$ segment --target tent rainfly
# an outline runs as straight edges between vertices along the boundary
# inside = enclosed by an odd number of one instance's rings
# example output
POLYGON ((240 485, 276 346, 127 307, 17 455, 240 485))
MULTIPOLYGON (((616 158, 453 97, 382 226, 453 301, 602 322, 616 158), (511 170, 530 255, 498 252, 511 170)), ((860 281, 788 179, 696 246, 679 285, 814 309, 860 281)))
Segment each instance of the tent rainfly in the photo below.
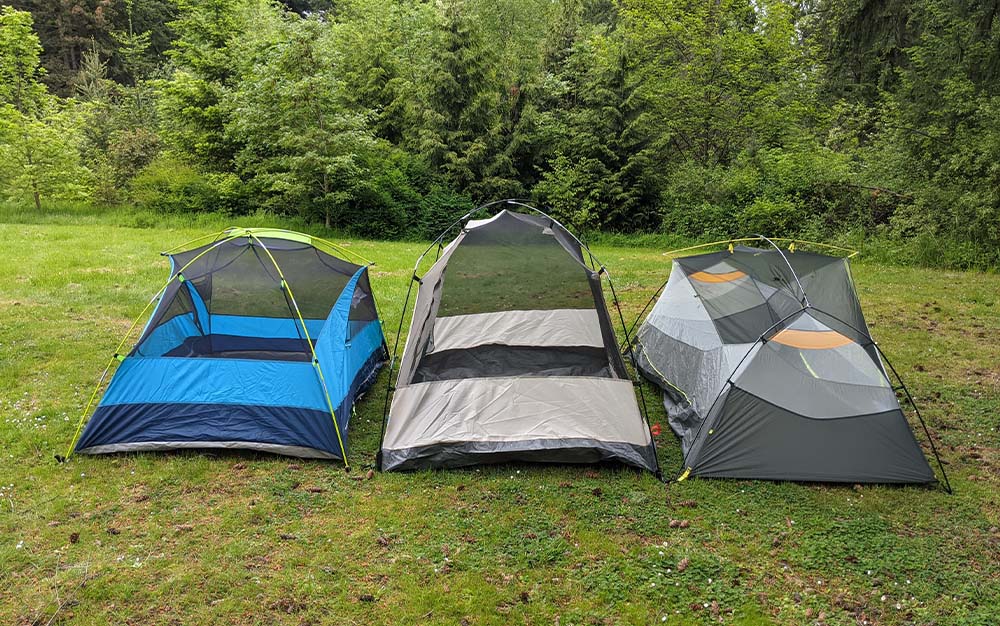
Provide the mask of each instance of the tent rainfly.
POLYGON ((379 460, 382 470, 458 467, 477 464, 516 461, 563 463, 618 462, 655 472, 659 470, 650 431, 636 401, 635 390, 618 349, 602 287, 603 268, 588 266, 584 255, 590 252, 558 222, 536 209, 514 201, 501 201, 480 207, 458 221, 462 230, 448 246, 442 244, 449 228, 428 250, 437 246, 440 258, 418 279, 419 258, 412 278, 419 284, 412 320, 383 434, 379 460), (468 220, 474 213, 501 203, 526 210, 522 212, 504 209, 489 219, 468 220))
POLYGON ((641 373, 662 388, 670 424, 681 440, 686 467, 680 478, 696 476, 827 482, 926 483, 936 480, 899 404, 881 354, 870 335, 845 258, 794 250, 784 251, 764 237, 753 240, 771 243, 773 249, 732 246, 727 250, 675 259, 666 287, 637 334, 634 348, 641 373))
MULTIPOLYGON (((91 399, 91 404, 116 359, 120 364, 91 418, 85 423, 90 406, 84 412, 69 452, 96 453, 189 448, 245 448, 301 457, 347 460, 347 427, 355 399, 368 387, 388 355, 366 268, 337 257, 346 252, 321 239, 285 230, 235 228, 195 241, 213 240, 188 250, 164 253, 171 261, 171 278, 138 318, 155 303, 155 308, 132 351, 112 359, 91 399)), ((120 352, 132 331, 119 344, 120 352)))

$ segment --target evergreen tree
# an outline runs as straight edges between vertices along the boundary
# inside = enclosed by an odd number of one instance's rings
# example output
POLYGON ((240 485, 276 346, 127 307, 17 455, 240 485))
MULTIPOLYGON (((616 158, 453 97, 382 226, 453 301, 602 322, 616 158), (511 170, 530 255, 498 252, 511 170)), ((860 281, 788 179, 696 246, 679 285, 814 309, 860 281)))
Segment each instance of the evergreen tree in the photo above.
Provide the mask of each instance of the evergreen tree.
POLYGON ((487 139, 496 121, 497 93, 488 51, 463 3, 456 1, 448 4, 444 15, 445 21, 440 41, 433 52, 429 77, 430 91, 424 115, 421 147, 433 167, 439 168, 445 180, 458 189, 466 190, 481 181, 490 156, 487 139))
POLYGON ((320 216, 327 228, 344 225, 342 217, 350 202, 358 197, 370 176, 366 161, 376 142, 367 130, 364 116, 345 110, 343 85, 334 62, 336 55, 330 48, 321 23, 313 18, 282 23, 274 33, 272 41, 261 49, 250 71, 235 94, 230 130, 244 145, 237 158, 240 170, 252 184, 275 203, 298 206, 307 217, 320 216))
POLYGON ((180 0, 178 18, 170 27, 178 34, 173 46, 166 54, 173 64, 173 75, 156 83, 160 93, 159 104, 165 138, 183 152, 191 156, 196 164, 210 171, 224 172, 233 171, 235 155, 241 147, 226 134, 226 128, 231 118, 227 96, 239 82, 238 69, 245 65, 234 50, 232 43, 251 34, 267 15, 275 15, 276 9, 265 0, 180 0))

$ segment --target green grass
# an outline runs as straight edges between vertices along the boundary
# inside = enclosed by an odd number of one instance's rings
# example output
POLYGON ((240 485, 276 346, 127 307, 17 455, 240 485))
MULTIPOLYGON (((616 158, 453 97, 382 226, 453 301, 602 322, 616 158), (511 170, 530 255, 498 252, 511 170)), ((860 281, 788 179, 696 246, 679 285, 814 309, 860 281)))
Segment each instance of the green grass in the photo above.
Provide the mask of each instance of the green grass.
MULTIPOLYGON (((83 405, 121 334, 165 278, 167 267, 158 251, 226 224, 210 216, 192 226, 127 214, 111 219, 96 213, 40 220, 7 211, 0 219, 0 424, 0 624, 415 624, 705 624, 812 624, 822 616, 826 624, 995 624, 1000 600, 1000 341, 1000 276, 876 265, 858 259, 854 272, 873 331, 915 391, 942 451, 956 493, 950 497, 939 489, 831 486, 695 479, 666 485, 645 474, 614 468, 503 466, 460 471, 364 476, 376 449, 387 376, 360 404, 350 432, 354 471, 349 475, 335 464, 254 454, 198 452, 74 458, 61 466, 52 461, 70 440, 83 405), (689 528, 669 528, 671 519, 690 519, 689 528)), ((426 244, 337 240, 378 263, 371 274, 392 343, 413 261, 426 244)), ((629 322, 666 276, 667 261, 656 249, 599 246, 594 250, 614 276, 629 322)), ((681 467, 680 447, 667 428, 658 441, 662 465, 670 473, 681 467)), ((653 393, 646 389, 654 422, 666 422, 653 393)), ((246 225, 277 224, 277 219, 259 215, 246 225)))

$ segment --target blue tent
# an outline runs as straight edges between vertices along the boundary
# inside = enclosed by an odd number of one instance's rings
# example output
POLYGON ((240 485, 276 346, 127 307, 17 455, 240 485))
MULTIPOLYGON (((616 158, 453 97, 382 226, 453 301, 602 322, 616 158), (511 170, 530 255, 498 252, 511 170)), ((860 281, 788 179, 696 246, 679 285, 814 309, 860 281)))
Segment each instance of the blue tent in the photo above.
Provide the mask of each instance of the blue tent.
POLYGON ((241 229, 223 230, 208 243, 184 251, 163 253, 171 259, 171 278, 149 306, 156 305, 135 346, 126 354, 116 354, 105 373, 119 360, 118 368, 91 418, 84 425, 89 408, 85 411, 70 450, 90 454, 188 448, 246 448, 304 457, 347 460, 347 428, 354 401, 373 381, 387 355, 384 336, 369 282, 367 265, 357 265, 332 254, 347 252, 322 239, 280 229, 241 229))

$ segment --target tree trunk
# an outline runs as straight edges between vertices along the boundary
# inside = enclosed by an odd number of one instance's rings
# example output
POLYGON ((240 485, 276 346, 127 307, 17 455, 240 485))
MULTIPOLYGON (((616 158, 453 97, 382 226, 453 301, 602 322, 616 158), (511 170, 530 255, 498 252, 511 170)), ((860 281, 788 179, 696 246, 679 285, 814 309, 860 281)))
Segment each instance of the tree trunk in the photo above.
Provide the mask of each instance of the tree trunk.
POLYGON ((324 204, 325 226, 328 231, 331 227, 331 210, 329 202, 329 188, 330 186, 328 173, 323 172, 322 185, 324 200, 324 204))

